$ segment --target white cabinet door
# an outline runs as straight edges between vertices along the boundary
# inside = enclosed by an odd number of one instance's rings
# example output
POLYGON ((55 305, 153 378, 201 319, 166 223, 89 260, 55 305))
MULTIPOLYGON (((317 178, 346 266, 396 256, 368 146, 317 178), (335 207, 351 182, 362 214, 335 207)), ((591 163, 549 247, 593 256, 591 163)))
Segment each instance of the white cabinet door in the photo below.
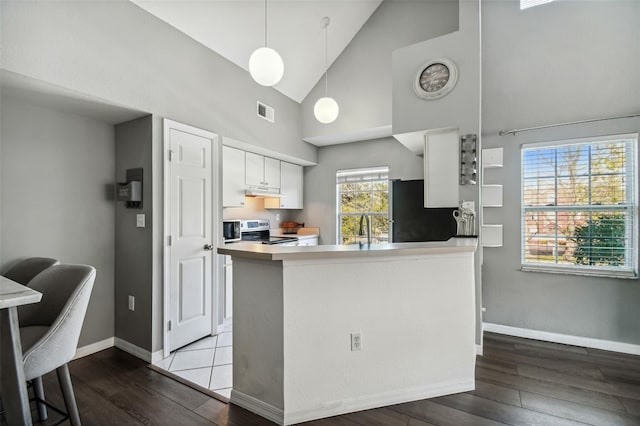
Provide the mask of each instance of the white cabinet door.
POLYGON ((298 165, 282 162, 281 165, 281 193, 285 196, 281 198, 281 208, 292 209, 303 209, 303 167, 298 165))
POLYGON ((282 161, 267 157, 264 157, 264 182, 266 187, 273 188, 281 188, 281 162, 282 161))
POLYGON ((245 174, 245 181, 246 185, 250 186, 266 188, 271 188, 280 189, 280 160, 275 159, 246 151, 245 158, 245 163, 246 167, 245 174))
POLYGON ((276 198, 266 198, 264 204, 265 208, 270 209, 303 209, 303 167, 295 164, 288 163, 283 161, 280 165, 281 178, 280 189, 282 197, 276 198))
POLYGON ((246 185, 252 186, 261 187, 265 186, 264 181, 264 156, 249 152, 245 152, 245 181, 246 185))
POLYGON ((459 143, 457 130, 449 130, 425 134, 424 165, 424 208, 457 207, 459 202, 459 143))
POLYGON ((223 172, 223 207, 242 207, 245 203, 244 195, 245 185, 245 152, 239 149, 223 146, 223 162, 222 166, 223 172))
POLYGON ((224 269, 224 319, 227 323, 232 317, 232 302, 233 266, 231 256, 225 256, 224 269))
POLYGON ((298 239, 298 246, 317 246, 318 244, 318 237, 316 236, 303 238, 299 236, 298 239))

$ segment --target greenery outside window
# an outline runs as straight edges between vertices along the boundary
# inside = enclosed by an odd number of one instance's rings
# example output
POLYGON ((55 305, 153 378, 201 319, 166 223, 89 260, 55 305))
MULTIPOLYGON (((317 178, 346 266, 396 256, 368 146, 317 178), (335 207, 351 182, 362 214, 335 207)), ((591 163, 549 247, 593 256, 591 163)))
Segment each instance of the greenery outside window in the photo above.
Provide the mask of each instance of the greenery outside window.
POLYGON ((638 134, 631 134, 575 140, 523 145, 521 153, 522 167, 521 193, 522 227, 521 261, 523 270, 530 270, 632 278, 637 276, 638 253, 637 148, 638 134))
POLYGON ((363 221, 364 236, 359 235, 360 220, 363 215, 369 215, 372 229, 372 243, 381 243, 389 241, 389 166, 344 170, 338 170, 336 174, 337 194, 337 244, 354 244, 360 242, 367 243, 366 228, 366 221, 363 221))

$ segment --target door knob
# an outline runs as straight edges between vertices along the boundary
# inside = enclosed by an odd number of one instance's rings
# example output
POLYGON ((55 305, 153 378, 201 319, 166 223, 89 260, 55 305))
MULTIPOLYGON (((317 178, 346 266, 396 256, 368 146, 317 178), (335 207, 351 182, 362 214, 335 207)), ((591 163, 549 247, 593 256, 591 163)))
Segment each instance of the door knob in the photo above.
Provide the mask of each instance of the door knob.
POLYGON ((213 245, 211 244, 205 244, 204 246, 204 250, 209 251, 213 250, 213 245))

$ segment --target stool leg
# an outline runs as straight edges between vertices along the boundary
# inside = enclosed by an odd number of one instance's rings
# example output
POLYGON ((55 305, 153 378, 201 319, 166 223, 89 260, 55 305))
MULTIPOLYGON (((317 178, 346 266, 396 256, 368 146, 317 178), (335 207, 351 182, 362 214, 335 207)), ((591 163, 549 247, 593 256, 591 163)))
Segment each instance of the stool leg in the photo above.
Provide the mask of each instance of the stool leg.
POLYGON ((74 394, 70 376, 67 364, 64 364, 56 370, 62 391, 65 403, 70 420, 72 426, 80 426, 81 424, 79 415, 74 394))
POLYGON ((47 408, 44 403, 40 402, 45 400, 43 384, 42 377, 37 377, 32 380, 32 383, 35 397, 37 398, 36 402, 39 420, 42 421, 47 420, 48 415, 47 412, 47 408))

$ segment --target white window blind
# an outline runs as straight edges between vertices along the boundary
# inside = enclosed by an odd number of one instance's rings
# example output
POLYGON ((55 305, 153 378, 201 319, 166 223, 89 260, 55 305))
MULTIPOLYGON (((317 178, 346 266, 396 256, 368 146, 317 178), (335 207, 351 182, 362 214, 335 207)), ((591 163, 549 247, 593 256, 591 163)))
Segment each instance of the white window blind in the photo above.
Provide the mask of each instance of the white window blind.
POLYGON ((389 166, 384 166, 357 169, 341 170, 336 171, 337 199, 336 203, 337 209, 337 244, 353 244, 367 241, 366 235, 359 235, 360 219, 363 215, 369 216, 372 230, 372 243, 389 242, 389 166))
POLYGON ((520 8, 521 10, 540 5, 554 1, 555 0, 520 0, 520 8))
POLYGON ((637 272, 638 225, 637 220, 637 134, 633 134, 548 143, 523 145, 521 154, 522 164, 521 198, 522 214, 522 240, 521 255, 523 270, 543 270, 598 275, 635 277, 637 272))

